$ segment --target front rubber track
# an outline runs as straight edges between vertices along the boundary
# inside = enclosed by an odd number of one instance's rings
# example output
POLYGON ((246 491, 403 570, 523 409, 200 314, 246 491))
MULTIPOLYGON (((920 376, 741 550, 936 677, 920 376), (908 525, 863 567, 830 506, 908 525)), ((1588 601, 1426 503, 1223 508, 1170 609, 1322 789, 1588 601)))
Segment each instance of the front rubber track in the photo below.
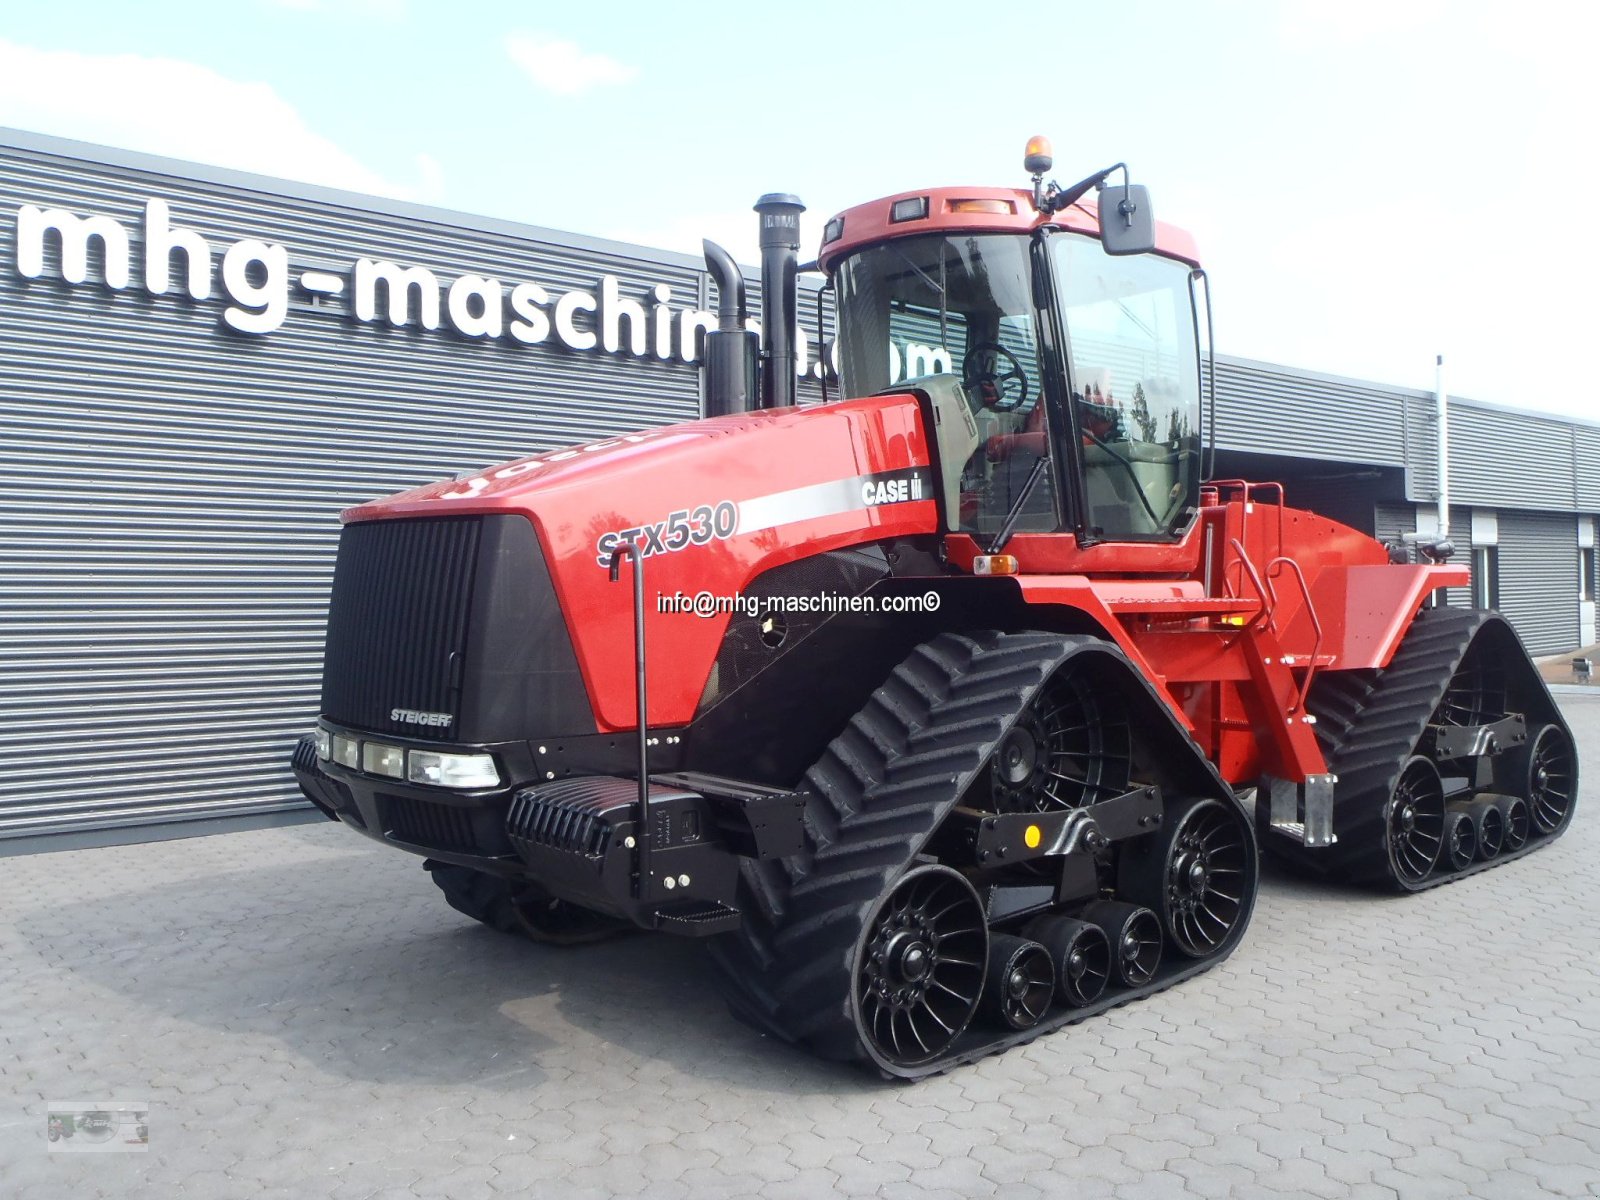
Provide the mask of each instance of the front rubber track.
MULTIPOLYGON (((1230 790, 1148 684, 1136 674, 1118 649, 1098 639, 1050 633, 944 634, 921 646, 897 668, 807 773, 806 850, 784 861, 747 863, 742 881, 744 926, 710 947, 733 1013, 757 1029, 838 1061, 868 1058, 851 1014, 855 952, 875 902, 902 872, 918 861, 930 835, 984 769, 1009 728, 1053 674, 1075 658, 1098 672, 1119 671, 1169 775, 1162 786, 1236 803, 1230 790)), ((1111 987, 1098 1002, 1082 1008, 1057 1008, 1037 1026, 1015 1033, 976 1023, 939 1059, 910 1068, 872 1059, 884 1076, 917 1079, 986 1056, 1170 985, 1215 965, 1233 949, 1248 922, 1248 911, 1222 951, 1203 961, 1165 962, 1154 980, 1140 988, 1111 987)))

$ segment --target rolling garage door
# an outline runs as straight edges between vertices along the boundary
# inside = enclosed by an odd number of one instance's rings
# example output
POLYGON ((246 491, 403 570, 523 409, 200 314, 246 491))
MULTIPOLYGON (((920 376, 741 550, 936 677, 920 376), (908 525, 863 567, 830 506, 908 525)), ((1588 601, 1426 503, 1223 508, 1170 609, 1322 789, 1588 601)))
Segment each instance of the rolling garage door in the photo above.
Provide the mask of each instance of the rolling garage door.
POLYGON ((1578 569, 1576 516, 1500 510, 1499 517, 1499 578, 1501 607, 1532 654, 1553 654, 1570 650, 1578 645, 1579 629, 1577 591, 1578 569))
POLYGON ((0 715, 0 837, 266 811, 302 805, 286 757, 316 712, 327 593, 341 507, 444 476, 619 430, 691 417, 698 407, 694 368, 622 355, 465 340, 448 332, 357 323, 303 295, 273 333, 247 339, 220 326, 221 298, 199 301, 103 286, 98 248, 85 283, 66 284, 54 256, 38 279, 17 272, 17 208, 26 204, 108 216, 129 229, 137 285, 140 222, 147 197, 167 199, 174 223, 202 234, 216 257, 242 237, 285 244, 292 270, 345 271, 361 255, 429 267, 445 280, 467 273, 542 284, 554 296, 615 274, 629 296, 666 283, 683 308, 696 308, 703 284, 693 260, 391 205, 197 168, 163 175, 161 162, 108 152, 109 162, 76 157, 57 143, 8 135, 0 149, 0 715))

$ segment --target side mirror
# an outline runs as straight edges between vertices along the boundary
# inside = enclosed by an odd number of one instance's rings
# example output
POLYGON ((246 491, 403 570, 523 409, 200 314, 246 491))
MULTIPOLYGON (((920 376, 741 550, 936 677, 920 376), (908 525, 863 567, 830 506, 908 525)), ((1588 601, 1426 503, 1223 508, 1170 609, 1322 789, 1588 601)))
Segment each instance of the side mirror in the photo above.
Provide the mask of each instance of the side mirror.
POLYGON ((1142 254, 1152 251, 1155 247, 1154 218, 1147 187, 1140 185, 1112 186, 1101 189, 1098 199, 1102 244, 1107 254, 1115 256, 1142 254))

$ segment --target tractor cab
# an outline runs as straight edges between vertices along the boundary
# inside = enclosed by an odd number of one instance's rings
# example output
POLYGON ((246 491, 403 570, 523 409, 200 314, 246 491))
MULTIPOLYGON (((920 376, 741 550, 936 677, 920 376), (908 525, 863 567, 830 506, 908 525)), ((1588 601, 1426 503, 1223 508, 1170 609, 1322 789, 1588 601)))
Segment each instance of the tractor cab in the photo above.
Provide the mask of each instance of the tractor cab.
POLYGON ((934 404, 948 527, 988 546, 1015 533, 1072 533, 1083 546, 1104 542, 1174 542, 1183 539, 1198 512, 1201 471, 1200 377, 1192 286, 1198 260, 1187 236, 1152 221, 1144 188, 1105 185, 1106 171, 1066 190, 1038 181, 1049 162, 1030 147, 1035 189, 949 188, 907 193, 845 211, 828 222, 819 262, 836 290, 839 372, 847 396, 916 388, 934 404), (1099 186, 1098 206, 1086 195, 1099 186))

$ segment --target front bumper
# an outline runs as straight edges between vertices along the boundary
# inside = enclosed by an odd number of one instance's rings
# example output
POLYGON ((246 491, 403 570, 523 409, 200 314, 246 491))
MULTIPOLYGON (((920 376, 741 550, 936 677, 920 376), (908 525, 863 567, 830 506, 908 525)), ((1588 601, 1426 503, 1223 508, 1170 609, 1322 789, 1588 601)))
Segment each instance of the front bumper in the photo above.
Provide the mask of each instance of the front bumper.
POLYGON ((550 896, 651 927, 700 937, 737 926, 736 892, 741 858, 780 858, 801 849, 805 797, 800 793, 696 775, 652 775, 648 791, 648 839, 639 831, 638 780, 606 775, 579 775, 481 792, 461 792, 368 775, 318 760, 314 737, 306 736, 296 747, 292 767, 304 793, 321 811, 384 843, 432 859, 500 875, 536 881, 550 896))

